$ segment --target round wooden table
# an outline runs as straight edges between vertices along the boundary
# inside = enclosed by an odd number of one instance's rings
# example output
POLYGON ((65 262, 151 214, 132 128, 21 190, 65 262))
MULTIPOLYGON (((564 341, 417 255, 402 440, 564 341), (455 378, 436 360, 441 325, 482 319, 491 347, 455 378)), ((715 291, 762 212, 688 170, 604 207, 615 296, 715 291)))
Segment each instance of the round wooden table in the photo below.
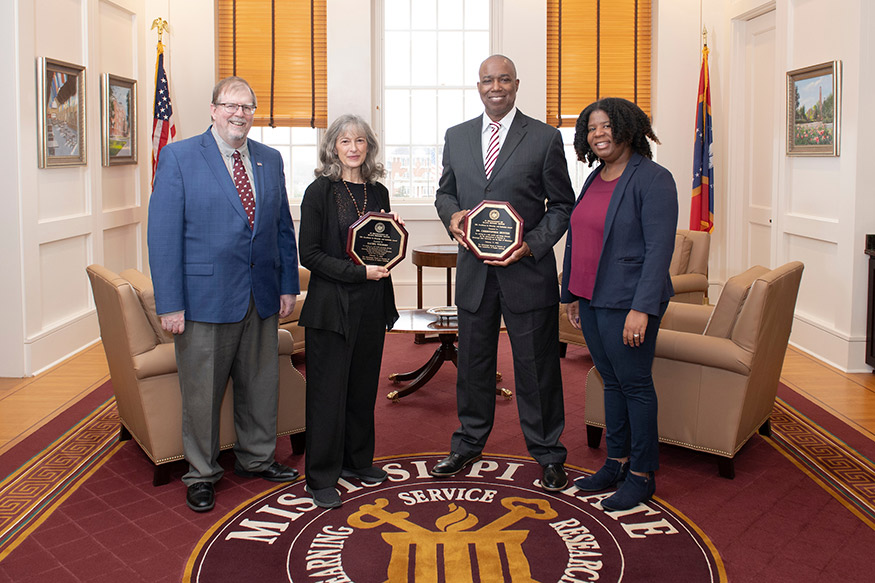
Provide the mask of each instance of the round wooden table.
POLYGON ((420 246, 413 249, 412 256, 412 263, 417 266, 417 308, 423 308, 423 298, 422 267, 429 267, 446 268, 447 284, 447 306, 452 306, 452 270, 456 265, 458 246, 454 244, 437 244, 420 246))
MULTIPOLYGON (((455 343, 458 331, 458 321, 456 317, 449 317, 433 315, 424 309, 399 311, 399 317, 390 333, 411 333, 416 334, 437 333, 441 344, 426 363, 414 371, 403 373, 391 373, 388 378, 394 382, 411 381, 408 385, 398 390, 391 391, 387 396, 391 401, 398 402, 403 397, 415 392, 427 383, 441 367, 444 362, 450 361, 457 366, 458 349, 455 343)), ((510 399, 513 393, 505 388, 496 388, 496 393, 510 399)), ((496 382, 501 381, 501 373, 496 373, 496 382)))

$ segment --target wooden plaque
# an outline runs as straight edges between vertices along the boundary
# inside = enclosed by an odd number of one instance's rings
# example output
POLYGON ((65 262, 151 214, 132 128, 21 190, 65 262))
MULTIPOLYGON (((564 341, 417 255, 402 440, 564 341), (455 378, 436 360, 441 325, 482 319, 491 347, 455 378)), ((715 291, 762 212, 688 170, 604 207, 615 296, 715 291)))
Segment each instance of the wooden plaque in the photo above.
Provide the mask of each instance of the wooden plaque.
POLYGON ((523 234, 524 221, 510 203, 504 201, 484 200, 466 215, 463 222, 464 239, 469 249, 478 259, 500 261, 507 259, 512 253, 521 247, 523 234))
POLYGON ((390 269, 403 260, 406 254, 408 234, 404 227, 396 221, 392 214, 384 213, 368 212, 349 227, 346 252, 358 265, 380 265, 390 269))

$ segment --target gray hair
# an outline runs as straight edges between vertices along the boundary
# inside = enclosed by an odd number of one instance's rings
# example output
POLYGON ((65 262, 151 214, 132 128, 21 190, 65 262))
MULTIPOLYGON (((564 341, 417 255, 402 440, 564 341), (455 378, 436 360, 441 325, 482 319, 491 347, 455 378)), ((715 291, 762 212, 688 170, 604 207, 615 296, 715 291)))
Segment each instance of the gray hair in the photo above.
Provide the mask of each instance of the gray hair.
POLYGON ((374 183, 379 178, 385 175, 384 165, 376 161, 379 150, 379 145, 372 129, 361 117, 351 114, 344 114, 337 118, 326 131, 320 144, 318 150, 320 165, 313 171, 317 177, 325 176, 333 181, 340 181, 343 168, 336 150, 336 144, 338 137, 348 130, 353 130, 358 135, 362 135, 366 138, 368 149, 361 167, 362 178, 367 182, 374 183))
POLYGON ((257 106, 257 100, 254 92, 248 82, 243 78, 236 76, 229 76, 219 81, 214 87, 212 94, 211 103, 216 105, 220 96, 223 92, 226 89, 233 86, 241 85, 248 89, 252 97, 252 104, 257 106))

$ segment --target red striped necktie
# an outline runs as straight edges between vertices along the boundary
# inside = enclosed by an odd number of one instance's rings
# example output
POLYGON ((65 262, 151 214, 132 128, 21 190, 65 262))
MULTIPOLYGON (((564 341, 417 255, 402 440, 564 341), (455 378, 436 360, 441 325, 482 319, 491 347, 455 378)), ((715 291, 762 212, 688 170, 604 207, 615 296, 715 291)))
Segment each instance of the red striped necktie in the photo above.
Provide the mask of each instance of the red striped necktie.
POLYGON ((489 125, 492 132, 486 153, 485 164, 485 174, 487 179, 489 179, 499 152, 499 139, 500 123, 492 121, 489 125))

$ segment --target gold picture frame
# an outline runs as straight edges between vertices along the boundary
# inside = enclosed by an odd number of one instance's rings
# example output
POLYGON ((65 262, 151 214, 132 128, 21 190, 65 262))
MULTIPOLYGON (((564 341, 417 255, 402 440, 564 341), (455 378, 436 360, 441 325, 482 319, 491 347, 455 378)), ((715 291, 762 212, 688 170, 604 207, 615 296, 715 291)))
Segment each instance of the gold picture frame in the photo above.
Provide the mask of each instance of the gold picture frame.
POLYGON ((101 139, 102 165, 107 166, 137 163, 137 81, 110 74, 105 72, 101 77, 101 139))
POLYGON ((787 156, 840 156, 841 104, 841 61, 836 60, 787 72, 787 156))
POLYGON ((86 88, 85 75, 85 67, 40 56, 37 60, 37 98, 38 164, 39 168, 47 168, 86 165, 87 160, 86 88))

